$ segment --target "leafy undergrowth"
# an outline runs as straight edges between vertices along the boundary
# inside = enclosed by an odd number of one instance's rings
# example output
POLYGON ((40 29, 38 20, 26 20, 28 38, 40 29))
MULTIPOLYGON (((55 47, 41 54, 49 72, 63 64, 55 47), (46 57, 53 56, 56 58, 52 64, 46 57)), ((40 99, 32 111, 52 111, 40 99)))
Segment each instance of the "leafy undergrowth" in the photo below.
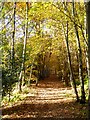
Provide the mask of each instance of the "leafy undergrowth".
POLYGON ((34 95, 34 93, 33 89, 27 86, 28 85, 22 86, 22 92, 19 92, 18 88, 17 90, 17 84, 14 88, 14 89, 11 94, 10 97, 10 102, 9 99, 9 95, 5 96, 1 102, 3 108, 4 107, 9 107, 14 105, 18 103, 18 102, 22 102, 28 95, 33 93, 34 95))
MULTIPOLYGON (((65 87, 63 83, 58 80, 58 79, 53 76, 44 80, 40 81, 37 87, 34 85, 30 87, 27 87, 23 88, 23 90, 22 94, 19 94, 19 98, 16 103, 14 102, 13 101, 11 107, 9 104, 7 105, 4 104, 2 110, 2 117, 4 120, 7 119, 14 119, 12 120, 20 119, 22 120, 23 118, 27 119, 31 119, 31 120, 35 118, 39 120, 41 118, 76 118, 87 118, 87 104, 82 105, 76 102, 75 101, 75 95, 73 89, 70 87, 65 87), (22 97, 23 96, 25 97, 22 97)), ((18 96, 18 94, 16 93, 14 94, 18 96)), ((15 100, 16 99, 12 100, 15 101, 15 100)))

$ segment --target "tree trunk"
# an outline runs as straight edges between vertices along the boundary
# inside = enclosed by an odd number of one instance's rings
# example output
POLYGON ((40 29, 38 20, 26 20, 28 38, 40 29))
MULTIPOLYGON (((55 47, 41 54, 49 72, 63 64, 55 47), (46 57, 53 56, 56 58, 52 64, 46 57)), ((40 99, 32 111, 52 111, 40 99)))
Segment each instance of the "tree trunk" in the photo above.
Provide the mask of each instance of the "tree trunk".
MULTIPOLYGON (((84 33, 82 26, 81 29, 81 30, 84 41, 85 49, 86 61, 86 73, 89 74, 88 71, 88 65, 89 67, 88 62, 88 48, 87 37, 85 37, 86 35, 86 29, 84 33)), ((86 27, 86 21, 84 25, 85 25, 85 29, 86 27)), ((85 18, 86 20, 86 17, 85 18)))
MULTIPOLYGON (((66 34, 65 31, 64 26, 62 22, 64 32, 66 45, 67 49, 67 54, 69 67, 70 75, 70 79, 71 85, 74 89, 76 96, 77 103, 79 100, 78 91, 77 90, 76 83, 74 77, 72 66, 72 64, 70 52, 68 41, 68 28, 69 30, 68 25, 68 19, 66 22, 66 34)), ((67 11, 67 7, 68 3, 66 3, 65 10, 66 13, 67 11)), ((63 2, 63 4, 64 4, 64 3, 63 2)))
POLYGON ((68 60, 69 64, 70 74, 71 79, 73 82, 73 86, 75 91, 77 102, 79 101, 78 90, 77 92, 76 83, 74 77, 73 71, 72 68, 71 57, 69 48, 68 39, 68 20, 67 23, 67 31, 66 42, 68 55, 68 60))
MULTIPOLYGON (((85 96, 84 83, 83 74, 82 61, 82 52, 80 42, 78 30, 78 28, 75 22, 73 23, 75 23, 74 26, 77 39, 78 55, 79 57, 79 76, 81 87, 81 98, 80 102, 83 103, 85 103, 85 98, 86 100, 85 96)), ((75 9, 74 2, 72 2, 73 10, 73 15, 75 18, 75 9)))
POLYGON ((33 63, 31 66, 29 78, 28 85, 29 87, 31 84, 31 79, 32 73, 33 63))
POLYGON ((13 31, 12 40, 11 53, 11 60, 12 66, 11 64, 12 70, 12 75, 13 75, 15 64, 15 58, 14 54, 15 54, 14 48, 15 36, 15 20, 16 8, 16 2, 14 3, 13 14, 13 31))
POLYGON ((33 65, 35 57, 34 59, 33 57, 32 65, 31 66, 29 78, 28 82, 28 86, 32 85, 31 84, 31 78, 33 69, 33 65))
POLYGON ((22 91, 21 87, 22 85, 22 76, 24 73, 24 82, 25 80, 25 66, 26 52, 26 47, 27 39, 28 25, 28 2, 26 2, 26 16, 25 21, 26 19, 25 24, 25 30, 24 43, 22 57, 22 62, 20 75, 19 80, 20 84, 19 82, 19 91, 22 91))
POLYGON ((89 86, 88 84, 89 89, 88 102, 88 120, 90 120, 90 0, 87 4, 87 12, 86 10, 87 16, 87 25, 88 39, 88 58, 89 62, 88 71, 88 82, 89 86))
POLYGON ((77 92, 76 83, 74 77, 72 68, 71 57, 69 48, 68 39, 68 22, 67 20, 67 25, 66 23, 67 27, 66 25, 67 31, 66 35, 64 31, 66 44, 67 49, 68 59, 69 68, 70 72, 70 76, 71 86, 73 86, 76 96, 77 102, 79 101, 78 90, 77 92))

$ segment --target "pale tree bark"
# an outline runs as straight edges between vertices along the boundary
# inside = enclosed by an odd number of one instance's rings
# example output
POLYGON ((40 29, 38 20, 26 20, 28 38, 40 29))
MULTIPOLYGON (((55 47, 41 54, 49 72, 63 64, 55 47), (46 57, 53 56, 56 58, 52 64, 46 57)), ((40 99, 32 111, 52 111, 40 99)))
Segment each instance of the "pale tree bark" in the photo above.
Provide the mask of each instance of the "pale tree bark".
POLYGON ((88 101, 88 120, 90 120, 90 0, 87 4, 87 12, 86 10, 87 16, 87 25, 88 39, 88 61, 89 59, 88 63, 89 61, 88 72, 88 86, 89 90, 88 101))
MULTIPOLYGON (((84 85, 83 72, 82 59, 82 49, 81 48, 79 35, 78 31, 78 27, 76 23, 74 22, 75 23, 74 26, 77 39, 78 55, 79 60, 78 58, 79 62, 79 76, 81 88, 81 98, 80 102, 83 103, 85 103, 85 98, 86 100, 85 95, 84 85)), ((73 0, 72 5, 73 11, 73 15, 75 19, 75 7, 74 0, 73 0)))
POLYGON ((25 66, 26 52, 26 46, 27 40, 28 26, 28 2, 26 2, 26 11, 25 24, 25 32, 24 41, 23 45, 24 43, 23 47, 22 60, 21 70, 19 78, 19 91, 22 91, 22 87, 21 89, 22 83, 22 77, 24 77, 24 82, 25 80, 25 66))

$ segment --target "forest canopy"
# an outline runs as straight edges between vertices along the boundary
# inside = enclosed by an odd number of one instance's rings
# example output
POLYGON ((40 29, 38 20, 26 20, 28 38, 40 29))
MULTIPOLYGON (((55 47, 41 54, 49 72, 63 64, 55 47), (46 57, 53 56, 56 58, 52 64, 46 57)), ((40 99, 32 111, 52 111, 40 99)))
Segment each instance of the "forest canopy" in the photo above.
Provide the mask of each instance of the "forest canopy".
POLYGON ((22 86, 25 85, 30 85, 31 83, 31 78, 36 79, 37 83, 38 81, 47 77, 51 74, 55 74, 61 81, 64 81, 67 86, 70 85, 74 88, 76 96, 76 100, 82 102, 80 103, 85 103, 86 97, 86 92, 87 86, 85 89, 85 84, 89 83, 88 82, 89 69, 88 54, 88 40, 87 31, 86 12, 86 8, 87 4, 84 2, 59 2, 53 1, 55 2, 2 2, 1 5, 1 16, 0 24, 2 24, 0 34, 2 34, 1 46, 2 56, 2 65, 1 63, 2 71, 2 93, 3 97, 8 94, 9 94, 9 98, 10 100, 10 95, 14 85, 18 84, 19 88, 19 91, 22 91, 22 86), (78 84, 81 88, 81 96, 79 97, 77 89, 78 84))

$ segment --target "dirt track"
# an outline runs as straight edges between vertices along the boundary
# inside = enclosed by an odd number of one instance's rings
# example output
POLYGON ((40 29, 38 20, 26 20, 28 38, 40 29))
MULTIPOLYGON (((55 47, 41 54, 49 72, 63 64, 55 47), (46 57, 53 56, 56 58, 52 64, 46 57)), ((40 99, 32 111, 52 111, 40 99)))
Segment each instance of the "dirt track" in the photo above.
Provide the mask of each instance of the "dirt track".
POLYGON ((66 88, 63 84, 63 83, 58 80, 55 76, 52 76, 44 80, 40 81, 37 87, 33 86, 32 87, 33 92, 28 95, 20 104, 16 104, 15 106, 11 107, 3 108, 2 112, 4 120, 6 119, 10 120, 8 119, 19 120, 17 119, 23 120, 24 118, 27 119, 32 120, 34 119, 39 120, 43 120, 43 119, 47 120, 65 118, 84 118, 86 117, 86 113, 87 109, 86 105, 81 105, 77 103, 75 103, 75 95, 73 91, 70 87, 66 88), (81 111, 82 109, 83 111, 83 112, 81 111))

